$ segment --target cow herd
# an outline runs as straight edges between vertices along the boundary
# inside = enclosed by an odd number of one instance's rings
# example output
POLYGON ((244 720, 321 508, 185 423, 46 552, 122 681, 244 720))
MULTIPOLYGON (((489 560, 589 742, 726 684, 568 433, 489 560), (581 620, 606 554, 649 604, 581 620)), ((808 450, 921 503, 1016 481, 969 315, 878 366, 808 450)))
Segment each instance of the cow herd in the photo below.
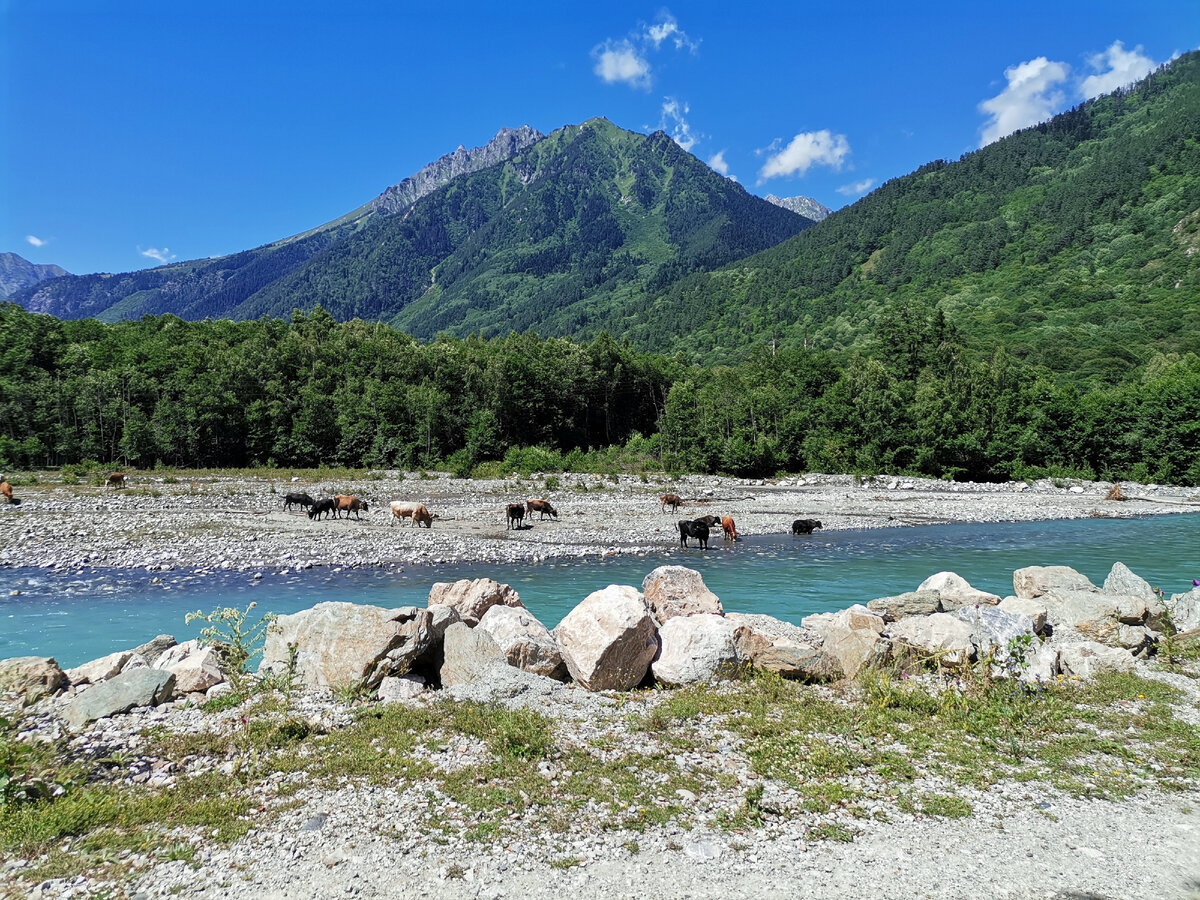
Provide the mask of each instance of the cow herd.
MULTIPOLYGON (((732 516, 722 516, 708 515, 691 520, 679 520, 678 525, 681 547, 688 547, 688 538, 695 539, 701 549, 707 549, 711 530, 719 523, 722 527, 723 541, 738 541, 738 533, 732 516)), ((791 526, 791 535, 812 535, 815 529, 822 528, 822 522, 814 519, 796 519, 791 526)), ((664 513, 669 506, 673 512, 686 502, 676 494, 667 493, 660 496, 660 510, 664 513)))

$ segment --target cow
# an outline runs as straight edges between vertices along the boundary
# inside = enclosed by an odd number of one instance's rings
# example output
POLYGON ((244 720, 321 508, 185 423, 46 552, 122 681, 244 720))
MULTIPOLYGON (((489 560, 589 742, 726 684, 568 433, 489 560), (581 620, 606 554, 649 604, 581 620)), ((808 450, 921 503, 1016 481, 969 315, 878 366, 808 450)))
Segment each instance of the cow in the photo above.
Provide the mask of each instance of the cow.
POLYGON ((334 499, 335 503, 335 517, 340 518, 343 511, 348 519, 350 512, 354 512, 356 519, 360 519, 359 511, 369 511, 367 502, 350 495, 335 495, 334 499))
POLYGON ((506 520, 508 529, 521 529, 526 510, 524 504, 510 504, 506 506, 506 520))
POLYGON ((721 523, 721 518, 714 515, 706 515, 692 520, 693 522, 706 525, 710 529, 714 528, 721 523))
POLYGON ((667 506, 670 506, 673 512, 677 511, 678 507, 683 505, 684 501, 677 495, 672 493, 666 493, 660 495, 661 511, 665 512, 667 506))
POLYGON ((418 504, 412 514, 411 519, 412 523, 419 527, 423 525, 427 528, 431 529, 434 517, 424 504, 418 504))
POLYGON ((0 477, 0 493, 9 504, 14 504, 12 487, 10 483, 4 478, 0 477))
POLYGON ((791 532, 794 535, 811 535, 815 529, 822 528, 822 524, 819 520, 811 519, 797 519, 792 523, 791 532))
POLYGON ((703 518, 696 520, 679 520, 678 525, 680 536, 680 545, 685 548, 688 546, 687 541, 688 537, 696 538, 701 549, 708 550, 709 526, 703 518))
POLYGON ((336 510, 336 503, 334 498, 325 498, 314 503, 307 513, 309 518, 315 520, 320 518, 325 514, 334 514, 336 510))
POLYGON ((528 499, 526 503, 527 513, 531 519, 534 512, 540 512, 540 519, 544 519, 545 515, 550 514, 555 520, 559 517, 557 511, 549 501, 541 499, 528 499))
POLYGON ((391 513, 391 517, 389 521, 389 526, 395 525, 399 521, 403 519, 409 519, 411 528, 413 516, 416 510, 421 504, 408 501, 395 500, 390 502, 389 506, 391 513))
POLYGON ((107 475, 105 482, 105 486, 111 488, 125 488, 125 475, 119 472, 115 472, 107 475))
POLYGON ((731 516, 723 516, 721 522, 723 533, 723 540, 730 540, 735 542, 739 539, 734 520, 731 516))
POLYGON ((285 510, 289 511, 293 505, 297 505, 304 509, 311 507, 316 502, 306 493, 290 493, 285 496, 285 510))

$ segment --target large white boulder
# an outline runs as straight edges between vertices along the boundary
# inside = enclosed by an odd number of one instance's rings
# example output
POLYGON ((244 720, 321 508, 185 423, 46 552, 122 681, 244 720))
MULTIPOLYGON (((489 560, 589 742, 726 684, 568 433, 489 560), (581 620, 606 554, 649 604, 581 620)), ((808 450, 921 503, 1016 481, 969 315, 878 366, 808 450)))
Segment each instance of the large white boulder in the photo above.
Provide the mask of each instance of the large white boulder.
POLYGON ((452 583, 439 582, 431 586, 427 606, 444 605, 456 609, 462 621, 472 627, 476 626, 489 608, 496 605, 523 608, 519 595, 511 586, 501 584, 489 578, 481 578, 473 580, 465 579, 452 583))
POLYGON ((843 676, 841 663, 825 651, 821 635, 813 629, 801 627, 763 614, 728 613, 724 618, 736 625, 735 642, 740 658, 760 669, 777 673, 783 677, 811 681, 834 680, 843 676))
POLYGON ((1134 656, 1126 650, 1108 646, 1094 642, 1071 643, 1059 647, 1059 663, 1063 674, 1076 676, 1086 680, 1101 671, 1116 671, 1123 672, 1132 671, 1135 666, 1134 656))
POLYGON ((65 670, 66 675, 72 685, 92 684, 100 682, 119 674, 132 658, 134 654, 132 650, 126 650, 112 653, 85 663, 79 666, 65 670))
POLYGON ((227 679, 227 672, 223 661, 213 647, 201 646, 198 640, 189 640, 168 649, 157 658, 152 668, 168 671, 175 675, 175 693, 180 694, 204 692, 227 679))
POLYGON ((918 587, 917 591, 938 591, 943 611, 948 612, 960 607, 979 605, 997 605, 1001 598, 997 595, 982 591, 973 587, 962 577, 955 572, 943 571, 926 578, 918 587))
POLYGON ((590 595, 570 612, 554 630, 554 636, 572 677, 581 686, 591 691, 631 689, 641 682, 658 649, 655 621, 643 594, 629 586, 611 585, 590 595))
POLYGON ((680 685, 711 682, 731 677, 738 672, 739 660, 735 637, 738 626, 720 615, 700 613, 691 615, 670 617, 659 629, 660 650, 651 667, 655 680, 670 685, 680 685))
POLYGON ((1035 632, 1042 635, 1045 631, 1048 612, 1045 604, 1037 599, 1021 598, 1013 596, 1009 596, 1002 599, 997 608, 1002 611, 1026 616, 1032 621, 1035 632))
MULTIPOLYGON (((1142 626, 1149 612, 1146 602, 1142 598, 1131 595, 1121 596, 1095 591, 1060 589, 1050 589, 1038 598, 1046 606, 1048 623, 1055 629, 1067 628, 1090 640, 1114 646, 1125 646, 1131 638, 1129 630, 1121 626, 1142 626)), ((1138 637, 1134 644, 1140 646, 1144 638, 1138 637)))
POLYGON ((1036 599, 1051 590, 1062 590, 1088 592, 1097 592, 1098 588, 1085 576, 1072 568, 1065 566, 1032 566, 1015 570, 1013 576, 1014 594, 1019 598, 1036 599))
POLYGON ((837 612, 810 615, 801 620, 802 627, 814 630, 821 637, 823 650, 836 661, 844 677, 853 678, 864 665, 884 661, 887 656, 890 646, 882 636, 885 624, 883 618, 859 603, 837 612))
POLYGON ((706 587, 700 572, 678 565, 668 565, 656 568, 645 577, 642 588, 646 601, 659 623, 663 623, 672 617, 702 614, 723 615, 723 607, 718 597, 706 587))
POLYGON ((548 629, 525 608, 516 608, 494 604, 483 616, 479 623, 478 628, 488 633, 499 647, 510 665, 536 674, 563 680, 567 674, 566 667, 556 642, 548 629))
POLYGON ((910 648, 922 656, 933 656, 948 664, 966 664, 975 652, 971 626, 965 622, 948 613, 936 613, 925 617, 908 617, 888 626, 888 633, 894 644, 910 648))
POLYGON ((1176 631, 1180 633, 1193 631, 1200 627, 1200 586, 1186 593, 1173 594, 1164 604, 1176 631))
POLYGON ((982 657, 990 654, 996 663, 1002 664, 1009 659, 1011 649, 1017 648, 1020 644, 1031 645, 1036 638, 1034 622, 1029 616, 988 606, 969 606, 954 610, 953 616, 968 625, 977 656, 982 657))
POLYGON ((939 591, 922 589, 914 592, 908 592, 898 595, 873 599, 867 603, 867 608, 881 616, 887 623, 911 616, 923 616, 943 611, 939 591))
POLYGON ((66 675, 54 658, 27 656, 0 660, 0 693, 11 693, 21 695, 25 704, 31 704, 42 698, 67 687, 69 683, 66 675))

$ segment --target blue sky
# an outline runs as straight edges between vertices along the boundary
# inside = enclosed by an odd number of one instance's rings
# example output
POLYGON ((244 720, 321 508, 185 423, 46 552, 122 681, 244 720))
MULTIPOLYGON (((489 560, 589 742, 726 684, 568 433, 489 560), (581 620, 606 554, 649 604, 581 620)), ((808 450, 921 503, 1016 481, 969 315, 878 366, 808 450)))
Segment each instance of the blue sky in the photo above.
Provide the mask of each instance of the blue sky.
POLYGON ((934 158, 954 159, 988 141, 1142 75, 1149 67, 1200 45, 1200 1, 949 2, 631 3, 588 4, 343 2, 205 3, 0 0, 0 248, 79 273, 138 269, 165 261, 228 254, 302 231, 344 214, 457 145, 479 146, 502 127, 528 124, 545 132, 601 114, 629 130, 665 129, 690 151, 757 194, 807 195, 835 209, 934 158))

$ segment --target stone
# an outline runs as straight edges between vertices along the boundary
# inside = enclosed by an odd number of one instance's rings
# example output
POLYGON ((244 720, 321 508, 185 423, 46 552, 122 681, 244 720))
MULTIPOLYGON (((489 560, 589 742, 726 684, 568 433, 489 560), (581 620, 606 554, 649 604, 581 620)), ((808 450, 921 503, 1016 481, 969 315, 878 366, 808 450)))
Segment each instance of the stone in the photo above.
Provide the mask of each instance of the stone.
POLYGON ((706 587, 700 572, 678 565, 668 565, 656 568, 645 577, 642 588, 647 603, 660 624, 673 617, 701 614, 723 615, 724 610, 718 597, 706 587))
POLYGON ((146 668, 123 672, 99 684, 86 688, 69 703, 63 712, 64 721, 72 730, 79 731, 91 721, 124 713, 136 707, 153 706, 169 701, 174 693, 175 677, 171 672, 159 669, 146 668))
POLYGON ((1018 598, 1035 599, 1052 590, 1088 591, 1097 592, 1098 588, 1086 577, 1072 568, 1065 566, 1032 566, 1015 570, 1013 577, 1014 593, 1018 598))
POLYGON ((1165 631, 1167 621, 1169 617, 1167 605, 1147 581, 1134 573, 1121 562, 1117 562, 1113 566, 1104 583, 1103 592, 1117 595, 1136 596, 1145 601, 1148 611, 1146 624, 1158 631, 1165 631))
POLYGON ((476 626, 489 608, 497 604, 517 608, 523 608, 518 593, 508 585, 502 585, 489 578, 481 578, 473 580, 464 579, 453 583, 438 582, 431 586, 427 606, 444 605, 454 608, 459 614, 461 621, 472 627, 476 626))
POLYGON ((486 680, 496 666, 509 664, 500 647, 486 630, 470 628, 464 621, 448 626, 443 639, 444 660, 440 672, 441 683, 444 688, 486 680))
POLYGON ((823 651, 836 661, 844 677, 853 678, 864 665, 880 663, 886 661, 891 646, 882 636, 885 624, 883 618, 859 603, 835 613, 814 614, 802 619, 801 626, 814 630, 821 638, 823 651))
POLYGON ((25 704, 31 704, 46 696, 50 696, 69 686, 68 678, 56 661, 49 657, 26 656, 0 660, 0 693, 11 693, 21 695, 25 704))
POLYGON ((215 685, 227 680, 227 674, 224 662, 214 647, 201 646, 198 640, 189 640, 168 649, 159 656, 151 668, 171 671, 176 677, 175 689, 178 694, 205 692, 215 685))
POLYGON ((1073 630, 1086 639, 1119 647, 1122 639, 1120 625, 1142 625, 1148 614, 1148 608, 1143 600, 1135 596, 1119 596, 1100 592, 1060 589, 1052 589, 1039 598, 1047 607, 1047 619, 1053 629, 1066 628, 1073 630))
POLYGON ((988 606, 971 606, 954 610, 953 616, 968 625, 977 657, 982 658, 990 653, 997 664, 1002 664, 1008 660, 1013 643, 1027 637, 1034 640, 1036 633, 1033 620, 1029 616, 988 606))
POLYGON ((966 664, 975 652, 971 626, 948 613, 936 613, 925 617, 909 617, 889 626, 888 633, 894 644, 910 648, 922 656, 933 656, 948 664, 966 664))
POLYGON ((282 674, 287 670, 291 656, 290 646, 295 648, 295 675, 305 687, 334 689, 343 687, 375 689, 383 677, 403 675, 431 648, 430 622, 433 617, 429 610, 415 607, 386 608, 335 601, 320 603, 310 609, 276 618, 268 628, 259 672, 265 674, 282 674))
POLYGON ((1186 593, 1174 594, 1168 600, 1164 600, 1164 605, 1176 632, 1187 632, 1200 628, 1200 586, 1186 593))
POLYGON ((379 701, 384 704, 405 701, 415 699, 425 692, 426 684, 424 677, 416 675, 405 675, 397 677, 388 676, 383 678, 380 683, 377 694, 379 701))
POLYGON ((867 603, 867 608, 881 616, 885 622, 892 622, 911 616, 922 616, 942 611, 939 592, 935 590, 920 590, 893 596, 873 599, 867 603))
POLYGON ((918 587, 917 591, 938 591, 943 611, 948 612, 961 607, 979 605, 997 605, 1001 598, 997 595, 979 590, 971 586, 964 578, 953 572, 943 571, 926 578, 918 587))
POLYGON ((435 604, 428 607, 431 617, 429 628, 431 641, 435 644, 441 644, 446 629, 453 623, 463 621, 457 609, 451 606, 435 604))
POLYGON ((176 645, 175 637, 165 634, 157 636, 150 641, 133 649, 134 654, 143 658, 147 666, 152 667, 162 653, 176 645))
POLYGON ((1041 634, 1045 632, 1047 620, 1047 607, 1040 600, 1008 596, 1001 600, 997 608, 1003 611, 1026 616, 1030 618, 1036 633, 1041 634))
POLYGON ((739 671, 739 658, 735 638, 737 625, 716 614, 699 614, 671 616, 658 630, 660 649, 651 666, 651 670, 656 680, 666 685, 681 685, 707 683, 732 677, 739 671))
POLYGON ((1046 682, 1050 681, 1060 672, 1059 661, 1059 648, 1048 641, 1036 642, 1026 653, 1025 657, 1026 665, 1017 677, 1022 681, 1029 683, 1046 682))
POLYGON ((215 699, 233 693, 233 685, 227 681, 223 681, 213 685, 207 690, 205 694, 206 701, 215 699))
POLYGON ((804 628, 766 615, 730 613, 724 617, 737 626, 734 638, 739 657, 757 668, 776 673, 785 678, 813 681, 827 681, 842 677, 842 667, 838 660, 825 652, 821 635, 812 629, 804 628))
POLYGON ((497 605, 488 609, 481 619, 478 627, 488 633, 499 646, 509 665, 532 673, 562 680, 566 679, 568 673, 560 651, 548 629, 526 609, 497 605))
POLYGON ((1126 650, 1089 641, 1064 645, 1059 648, 1059 661, 1062 674, 1087 679, 1102 671, 1128 672, 1134 670, 1135 662, 1133 655, 1126 650))
POLYGON ((106 680, 120 673, 134 655, 134 651, 126 650, 112 653, 70 669, 65 670, 65 674, 72 685, 92 684, 106 680))
POLYGON ((592 593, 566 615, 554 631, 554 636, 570 673, 576 683, 588 690, 627 690, 641 683, 658 649, 655 621, 643 594, 630 586, 612 585, 592 593))

